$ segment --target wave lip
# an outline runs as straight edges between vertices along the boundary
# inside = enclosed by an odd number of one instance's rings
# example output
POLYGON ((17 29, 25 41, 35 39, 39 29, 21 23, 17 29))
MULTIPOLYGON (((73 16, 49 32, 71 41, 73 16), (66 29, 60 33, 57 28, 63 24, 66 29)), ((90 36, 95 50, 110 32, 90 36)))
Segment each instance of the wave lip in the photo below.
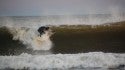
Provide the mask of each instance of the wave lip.
POLYGON ((58 68, 62 69, 71 68, 77 67, 75 68, 116 68, 120 66, 124 66, 125 64, 125 54, 108 53, 98 52, 90 52, 88 53, 71 54, 59 54, 43 55, 32 55, 25 53, 20 54, 22 55, 16 56, 0 56, 0 69, 12 68, 13 69, 22 69, 26 68, 33 69, 45 69, 58 68))

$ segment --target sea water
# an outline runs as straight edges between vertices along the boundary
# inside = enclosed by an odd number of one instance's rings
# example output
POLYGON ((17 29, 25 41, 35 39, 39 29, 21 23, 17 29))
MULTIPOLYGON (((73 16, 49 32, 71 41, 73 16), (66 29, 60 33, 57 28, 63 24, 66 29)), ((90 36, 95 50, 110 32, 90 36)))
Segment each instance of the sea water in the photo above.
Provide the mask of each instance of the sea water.
POLYGON ((86 69, 84 70, 91 69, 124 69, 125 65, 125 60, 124 47, 123 49, 125 39, 124 38, 124 31, 114 32, 92 33, 94 32, 86 33, 77 33, 71 34, 67 33, 63 34, 55 33, 56 34, 52 36, 53 39, 50 38, 52 37, 48 34, 51 32, 47 32, 41 37, 39 37, 39 32, 38 34, 37 29, 41 26, 49 26, 54 25, 52 26, 67 25, 101 25, 101 24, 117 22, 124 21, 124 16, 122 15, 115 15, 117 16, 107 14, 103 15, 102 14, 98 15, 94 15, 74 16, 52 16, 32 17, 0 17, 0 27, 3 29, 1 33, 1 41, 0 50, 1 54, 0 59, 0 69, 86 69), (102 51, 103 52, 98 52, 98 51, 102 51), (85 52, 89 52, 90 53, 85 53, 85 52), (114 53, 117 52, 119 53, 114 53))

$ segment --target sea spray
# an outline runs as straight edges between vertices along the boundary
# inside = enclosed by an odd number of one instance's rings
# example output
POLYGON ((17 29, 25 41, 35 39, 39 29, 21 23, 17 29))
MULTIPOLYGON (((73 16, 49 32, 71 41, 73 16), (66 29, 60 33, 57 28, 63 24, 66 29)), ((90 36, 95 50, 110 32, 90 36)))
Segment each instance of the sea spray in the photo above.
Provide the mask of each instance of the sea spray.
POLYGON ((125 14, 123 13, 113 13, 109 14, 96 14, 80 15, 66 15, 50 16, 39 16, 25 17, 27 16, 23 17, 20 16, 16 17, 0 17, 0 26, 6 26, 11 27, 9 26, 16 27, 24 27, 33 28, 37 28, 42 25, 42 26, 51 25, 57 25, 55 26, 64 25, 100 25, 102 24, 116 22, 125 21, 125 14))
POLYGON ((50 37, 52 34, 52 32, 50 28, 48 31, 45 31, 45 34, 41 35, 41 37, 40 37, 38 32, 37 29, 33 28, 19 27, 8 27, 9 32, 13 35, 13 40, 18 40, 22 42, 23 44, 27 46, 27 48, 29 48, 35 50, 50 50, 52 46, 52 41, 51 43, 50 37))

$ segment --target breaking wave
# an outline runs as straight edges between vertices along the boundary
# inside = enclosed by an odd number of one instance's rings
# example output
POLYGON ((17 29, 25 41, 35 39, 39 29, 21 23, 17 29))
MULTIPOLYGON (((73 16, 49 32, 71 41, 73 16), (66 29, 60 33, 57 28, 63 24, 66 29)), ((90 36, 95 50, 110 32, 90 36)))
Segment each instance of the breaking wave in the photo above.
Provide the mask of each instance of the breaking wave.
MULTIPOLYGON (((91 52, 89 53, 70 54, 60 54, 42 55, 37 55, 39 54, 34 55, 23 53, 21 55, 15 56, 17 55, 9 56, 0 56, 0 69, 8 69, 6 68, 15 69, 51 69, 55 68, 59 69, 72 68, 117 68, 121 67, 125 69, 125 54, 106 53, 100 52, 91 52)), ((49 17, 51 16, 45 17, 0 17, 0 27, 1 27, 5 26, 13 36, 13 40, 18 40, 20 41, 29 48, 35 50, 50 50, 52 46, 53 45, 51 40, 50 39, 51 35, 53 34, 51 30, 47 31, 40 37, 38 31, 37 31, 40 26, 53 25, 64 25, 62 24, 71 25, 76 25, 83 24, 96 25, 100 24, 113 22, 124 21, 124 17, 122 15, 121 17, 117 16, 112 16, 110 17, 106 15, 104 16, 75 16, 77 17, 70 16, 66 17, 64 16, 58 17, 60 16, 55 16, 49 17)))
POLYGON ((81 15, 81 16, 79 15, 75 16, 77 15, 71 16, 49 16, 33 17, 0 17, 0 27, 4 27, 3 26, 7 27, 7 28, 13 36, 13 40, 19 40, 24 44, 28 46, 27 48, 32 48, 34 50, 47 50, 51 49, 52 45, 52 41, 50 39, 51 33, 52 35, 51 29, 50 31, 46 31, 46 33, 40 37, 38 36, 39 34, 37 30, 40 26, 45 26, 49 25, 48 26, 52 25, 56 26, 57 25, 82 25, 80 24, 85 25, 83 24, 88 25, 95 25, 107 23, 114 22, 124 21, 125 15, 123 14, 97 14, 93 15, 81 15))
POLYGON ((25 53, 20 54, 22 55, 16 56, 0 56, 0 69, 4 69, 8 68, 13 69, 26 69, 24 68, 29 69, 51 69, 55 68, 59 69, 76 68, 124 68, 125 70, 125 54, 119 54, 111 53, 95 52, 90 52, 88 53, 71 54, 59 54, 43 55, 32 55, 25 53))

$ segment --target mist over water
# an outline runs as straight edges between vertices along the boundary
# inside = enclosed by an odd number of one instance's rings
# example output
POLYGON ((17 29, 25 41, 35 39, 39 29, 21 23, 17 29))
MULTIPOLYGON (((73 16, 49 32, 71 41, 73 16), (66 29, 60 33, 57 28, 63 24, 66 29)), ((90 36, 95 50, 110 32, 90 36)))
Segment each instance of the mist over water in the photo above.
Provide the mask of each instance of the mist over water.
POLYGON ((22 17, 0 17, 0 26, 15 27, 23 27, 34 28, 38 28, 39 26, 52 25, 58 25, 56 26, 61 25, 98 25, 106 23, 110 23, 115 22, 124 21, 125 15, 125 14, 121 13, 114 13, 112 14, 98 14, 82 15, 74 15, 70 16, 72 15, 66 16, 67 15, 53 16, 47 16, 31 17, 24 17, 26 16, 22 17))

